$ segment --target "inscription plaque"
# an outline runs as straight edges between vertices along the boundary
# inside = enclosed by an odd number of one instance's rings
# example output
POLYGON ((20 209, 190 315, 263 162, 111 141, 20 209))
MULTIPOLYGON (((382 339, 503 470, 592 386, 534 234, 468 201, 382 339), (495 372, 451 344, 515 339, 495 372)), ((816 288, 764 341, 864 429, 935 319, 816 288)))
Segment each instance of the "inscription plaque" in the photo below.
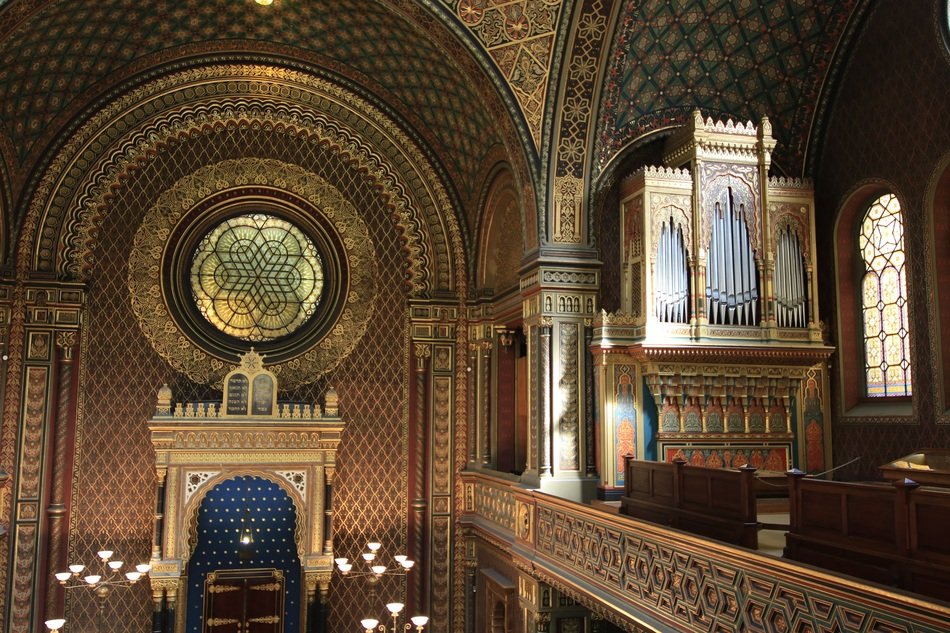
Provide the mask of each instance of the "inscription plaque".
POLYGON ((227 415, 248 415, 248 377, 242 374, 235 374, 228 379, 227 386, 227 398, 226 411, 227 415))
POLYGON ((273 408, 274 382, 272 378, 264 373, 254 377, 252 389, 252 415, 273 415, 273 408))

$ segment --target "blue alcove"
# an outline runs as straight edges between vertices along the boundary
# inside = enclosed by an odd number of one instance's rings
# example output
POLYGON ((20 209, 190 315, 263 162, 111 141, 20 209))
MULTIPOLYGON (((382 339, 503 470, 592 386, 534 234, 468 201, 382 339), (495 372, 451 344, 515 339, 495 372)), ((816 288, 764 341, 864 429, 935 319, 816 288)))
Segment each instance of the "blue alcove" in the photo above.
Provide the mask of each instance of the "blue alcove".
POLYGON ((296 510, 289 495, 276 483, 257 476, 241 476, 221 482, 209 491, 199 507, 197 522, 197 544, 188 565, 188 582, 186 632, 191 633, 202 633, 204 583, 208 572, 219 570, 272 568, 282 570, 285 580, 285 596, 284 633, 297 633, 300 629, 300 562, 295 541, 296 510), (239 540, 243 520, 253 531, 254 543, 252 548, 240 549, 239 540))

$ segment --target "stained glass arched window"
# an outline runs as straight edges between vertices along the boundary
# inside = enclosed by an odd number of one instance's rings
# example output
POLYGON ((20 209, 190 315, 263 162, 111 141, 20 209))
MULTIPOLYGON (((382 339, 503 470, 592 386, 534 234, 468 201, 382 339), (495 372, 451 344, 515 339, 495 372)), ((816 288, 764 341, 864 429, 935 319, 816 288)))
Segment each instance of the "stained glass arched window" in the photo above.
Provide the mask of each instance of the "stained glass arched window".
POLYGON ((912 391, 903 222, 900 204, 896 196, 888 193, 878 198, 868 207, 860 226, 859 242, 860 254, 865 266, 861 284, 865 361, 866 396, 871 397, 910 396, 912 391))
POLYGON ((298 228, 286 220, 266 214, 249 214, 227 219, 216 226, 200 240, 193 257, 191 272, 191 289, 196 306, 205 319, 222 332, 245 341, 268 341, 293 333, 313 315, 319 303, 324 279, 322 261, 311 239, 298 228))

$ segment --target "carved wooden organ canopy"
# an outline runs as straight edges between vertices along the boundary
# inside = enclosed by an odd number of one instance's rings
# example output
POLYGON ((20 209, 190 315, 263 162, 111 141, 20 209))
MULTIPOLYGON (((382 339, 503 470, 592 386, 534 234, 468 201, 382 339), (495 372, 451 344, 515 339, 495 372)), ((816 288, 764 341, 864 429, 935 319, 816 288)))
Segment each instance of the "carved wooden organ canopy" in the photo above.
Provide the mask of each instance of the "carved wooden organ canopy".
POLYGON ((153 593, 165 591, 172 602, 183 588, 189 560, 195 549, 197 516, 202 500, 218 483, 241 476, 253 475, 274 482, 287 493, 296 509, 295 539, 309 604, 318 588, 325 594, 333 567, 330 491, 335 470, 336 453, 344 426, 339 414, 337 394, 331 387, 325 394, 325 404, 277 403, 278 377, 263 367, 262 357, 252 350, 241 357, 241 365, 225 376, 222 402, 173 403, 171 390, 165 385, 159 391, 155 415, 148 423, 155 452, 158 480, 156 520, 151 578, 153 593))
MULTIPOLYGON (((696 111, 690 123, 672 135, 665 146, 663 165, 643 167, 621 183, 621 311, 597 318, 592 349, 603 358, 601 365, 636 368, 626 379, 637 389, 645 389, 653 402, 634 406, 641 424, 634 442, 639 457, 650 456, 651 442, 658 458, 696 455, 695 464, 715 454, 712 464, 736 465, 736 450, 720 450, 738 441, 751 442, 771 467, 788 467, 795 451, 796 421, 802 414, 801 384, 809 370, 825 360, 833 350, 823 343, 817 303, 813 189, 809 181, 769 177, 770 156, 776 144, 767 117, 759 125, 712 121, 696 111), (784 446, 781 460, 770 448, 775 441, 784 446), (693 449, 708 442, 701 456, 693 449)), ((605 410, 611 409, 610 392, 604 389, 605 410)), ((601 379, 616 383, 616 376, 609 371, 601 379)))

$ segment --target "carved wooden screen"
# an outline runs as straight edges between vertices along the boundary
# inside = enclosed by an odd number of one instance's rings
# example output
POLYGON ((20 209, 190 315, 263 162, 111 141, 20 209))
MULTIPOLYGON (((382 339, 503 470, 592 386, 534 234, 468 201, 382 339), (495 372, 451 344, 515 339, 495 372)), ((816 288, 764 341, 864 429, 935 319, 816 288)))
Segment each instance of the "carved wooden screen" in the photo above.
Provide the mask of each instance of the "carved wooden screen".
POLYGON ((256 569, 252 570, 228 570, 209 573, 205 582, 204 601, 203 633, 283 633, 284 593, 284 578, 281 571, 274 569, 256 569))

